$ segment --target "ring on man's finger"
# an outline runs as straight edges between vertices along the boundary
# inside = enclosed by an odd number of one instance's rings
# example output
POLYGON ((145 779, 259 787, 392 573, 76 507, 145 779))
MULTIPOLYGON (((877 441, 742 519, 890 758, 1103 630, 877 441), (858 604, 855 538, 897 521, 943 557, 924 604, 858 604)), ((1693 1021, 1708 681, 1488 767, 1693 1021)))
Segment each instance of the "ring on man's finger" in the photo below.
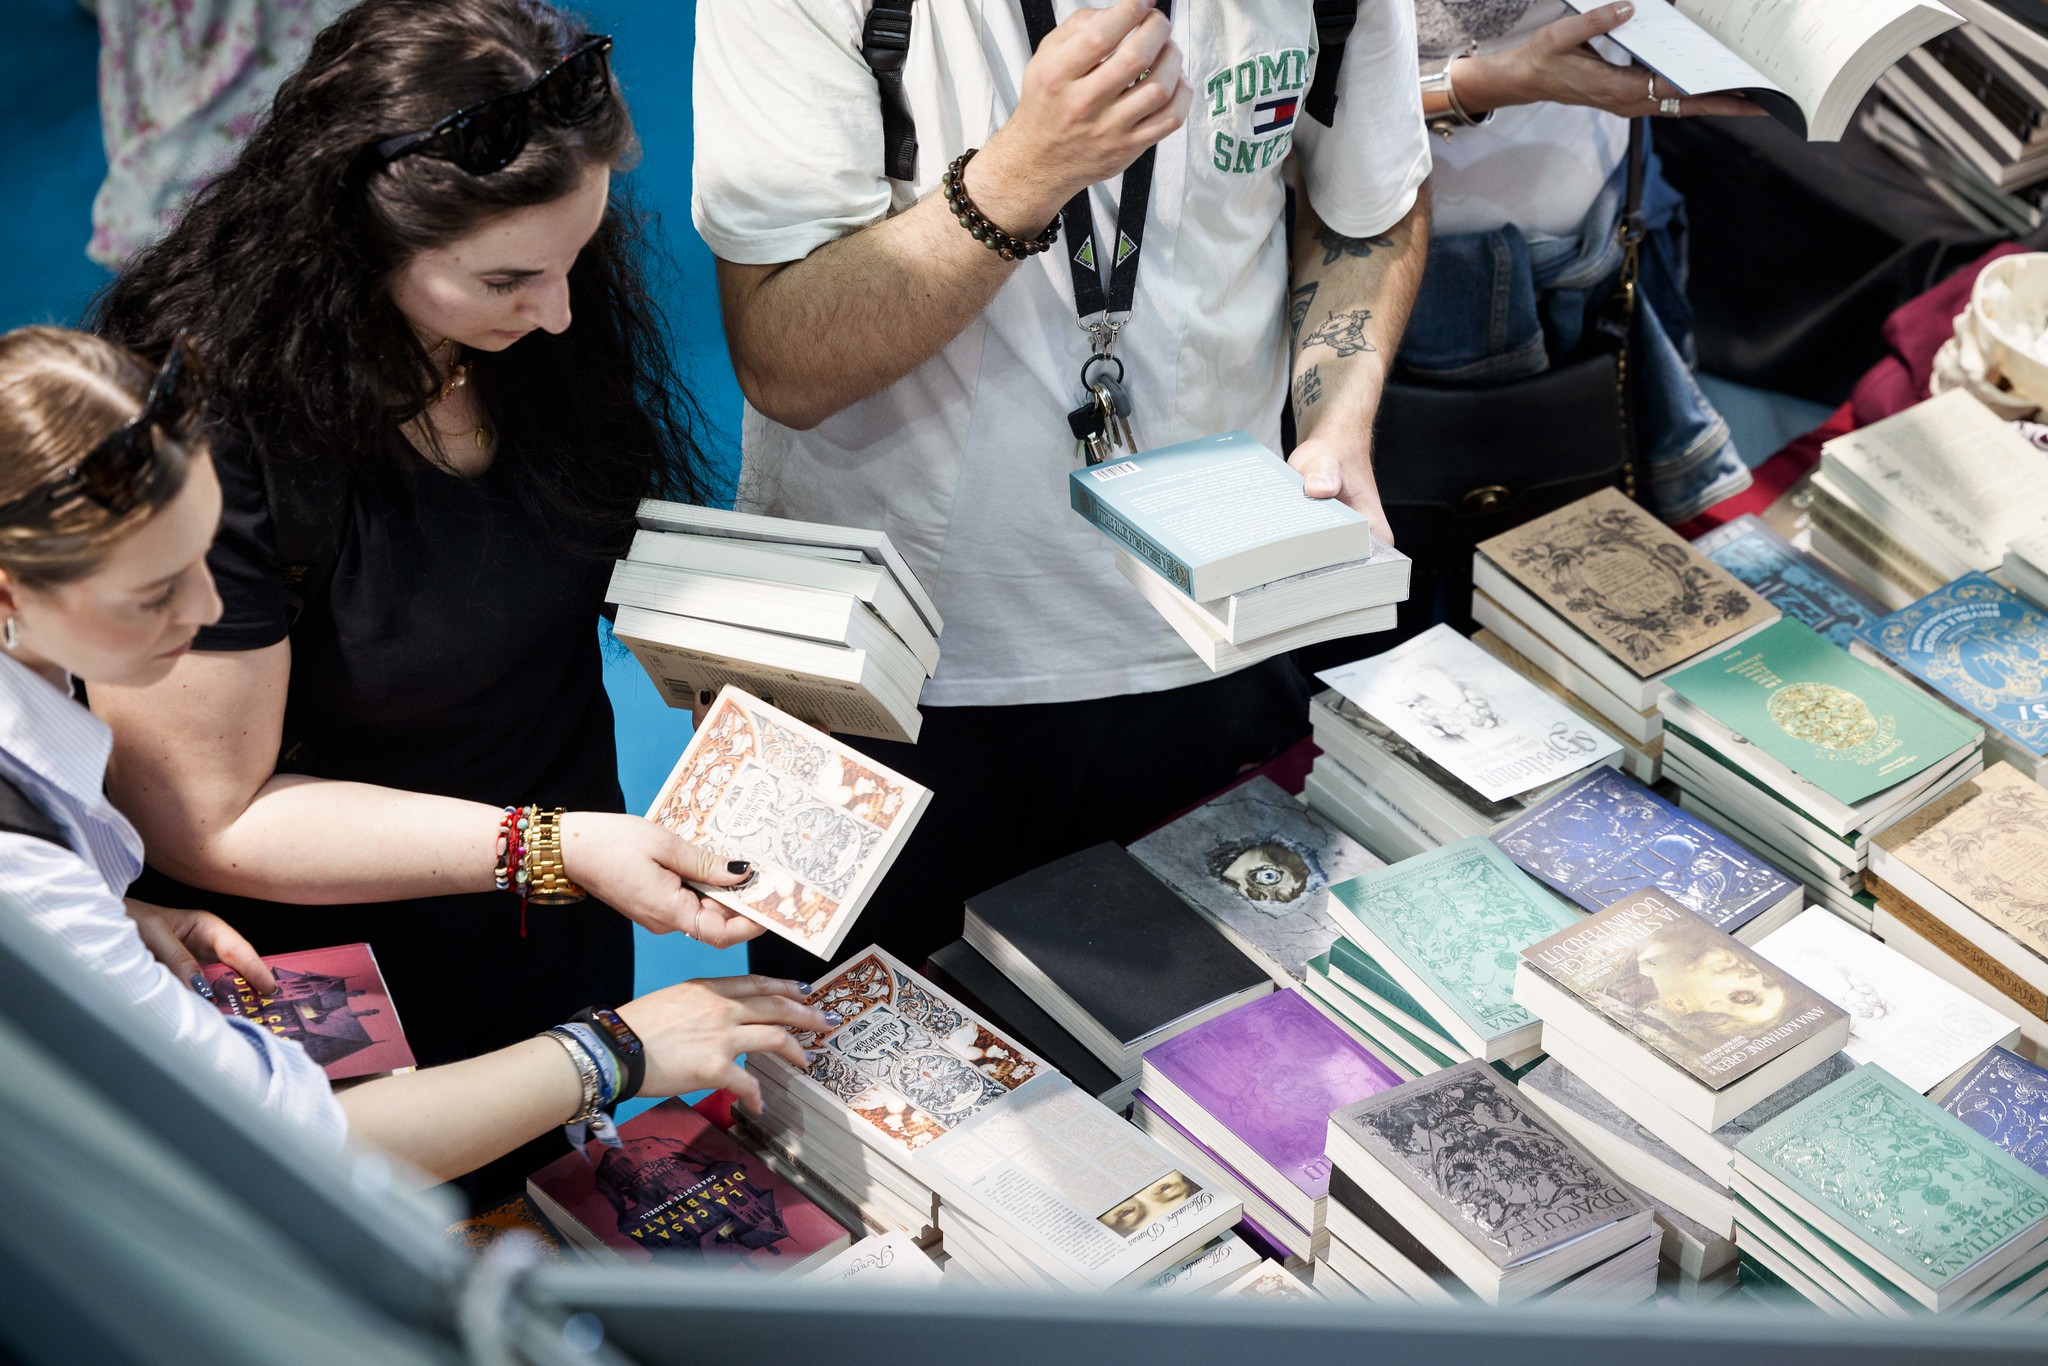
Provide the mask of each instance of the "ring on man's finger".
POLYGON ((1149 67, 1139 73, 1133 84, 1142 83, 1150 76, 1151 72, 1149 67))
POLYGON ((1659 98, 1656 92, 1657 77, 1653 74, 1648 79, 1646 99, 1653 103, 1657 103, 1659 98))
POLYGON ((1682 99, 1675 97, 1666 97, 1659 102, 1659 113, 1664 116, 1675 117, 1682 114, 1682 99))

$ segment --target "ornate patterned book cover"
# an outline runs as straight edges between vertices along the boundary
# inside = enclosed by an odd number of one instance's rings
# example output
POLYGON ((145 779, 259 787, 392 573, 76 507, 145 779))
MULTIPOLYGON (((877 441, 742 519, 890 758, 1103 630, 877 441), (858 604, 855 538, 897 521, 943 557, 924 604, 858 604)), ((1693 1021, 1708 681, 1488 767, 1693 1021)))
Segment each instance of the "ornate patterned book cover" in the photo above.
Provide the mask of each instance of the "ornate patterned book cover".
POLYGON ((1653 887, 1729 934, 1796 891, 1792 879, 1736 841, 1616 770, 1600 767, 1490 837, 1522 868, 1591 912, 1645 886, 1653 887))
POLYGON ((696 890, 825 959, 835 953, 858 913, 890 867, 931 797, 927 789, 735 687, 721 691, 646 815, 687 840, 754 864, 752 879, 733 888, 696 884, 696 890))
POLYGON ((1797 622, 1781 622, 1672 676, 1667 683, 1684 700, 1839 801, 1851 805, 1913 777, 1970 745, 1982 732, 1921 692, 1840 650, 1797 622))
POLYGON ((1694 548, 1758 593, 1787 619, 1801 622, 1835 645, 1846 650, 1860 628, 1884 614, 1881 606, 1815 557, 1795 547, 1754 514, 1748 514, 1707 532, 1693 541, 1694 548))
POLYGON ((1608 488, 1483 543, 1477 548, 1487 559, 1639 677, 1650 678, 1778 614, 1761 596, 1703 555, 1618 490, 1608 488))
POLYGON ((633 1261, 682 1262, 755 1272, 777 1272, 799 1267, 815 1256, 830 1256, 851 1242, 848 1232, 760 1159, 679 1099, 670 1099, 620 1124, 618 1149, 591 1144, 589 1157, 572 1151, 528 1178, 529 1196, 561 1222, 564 1232, 584 1246, 607 1248, 633 1261))
POLYGON ((1986 724, 2002 732, 2036 760, 2048 752, 2048 616, 1983 573, 1974 572, 1863 628, 1862 639, 1897 665, 1986 724))
POLYGON ((1875 838, 1880 847, 2038 955, 2048 958, 2048 791, 2003 762, 1952 790, 1875 838))
POLYGON ((1850 1018, 1850 1037, 1843 1050, 1859 1062, 1875 1062, 1924 1095, 1989 1049, 2016 1037, 2017 1025, 1988 1006, 1825 909, 1812 907, 1753 945, 1756 953, 1843 1009, 1850 1018))
POLYGON ((2001 1047, 1988 1050, 1975 1067, 1955 1084, 1941 1103, 1943 1108, 2037 1173, 2048 1177, 2048 1071, 2001 1047))
POLYGON ((1528 1026, 1534 1018, 1513 1000, 1514 966, 1522 949, 1583 919, 1533 882, 1484 837, 1472 837, 1339 885, 1332 893, 1335 900, 1427 986, 1432 1015, 1440 1004, 1482 1037, 1491 1039, 1528 1026))
POLYGON ((1896 1264, 1934 1293, 2016 1238, 2037 1238, 2048 1215, 2048 1181, 1875 1064, 1865 1064, 1739 1143, 1738 1155, 1771 1175, 1868 1247, 1896 1264))
POLYGON ((1329 886, 1385 865, 1383 861, 1348 836, 1327 826, 1271 780, 1262 775, 1227 792, 1131 845, 1129 853, 1174 889, 1278 980, 1302 981, 1308 960, 1327 949, 1339 932, 1327 909, 1329 886))
POLYGON ((1577 713, 1520 676, 1445 623, 1439 624, 1386 652, 1320 673, 1317 677, 1491 801, 1503 801, 1564 780, 1590 765, 1617 757, 1621 747, 1577 713))
MULTIPOLYGON (((1148 1078, 1157 1073, 1313 1200, 1327 1195, 1330 1168, 1323 1148, 1331 1111, 1397 1086, 1402 1079, 1291 989, 1267 995, 1148 1050, 1143 1061, 1148 1078)), ((1145 1089, 1157 1098, 1148 1079, 1145 1089)))
POLYGON ((414 1068, 415 1059, 370 945, 360 943, 267 956, 263 960, 278 981, 277 994, 264 997, 226 964, 212 964, 201 971, 214 992, 214 1004, 225 1015, 239 1015, 280 1036, 296 1040, 334 1082, 414 1068))
POLYGON ((569 1260, 560 1239, 523 1195, 515 1197, 470 1218, 451 1223, 442 1231, 448 1240, 474 1256, 481 1257, 502 1242, 515 1236, 532 1240, 543 1258, 551 1262, 560 1263, 569 1260))
POLYGON ((1330 1124, 1353 1139, 1424 1201, 1452 1228, 1503 1270, 1523 1264, 1566 1242, 1648 1211, 1646 1205, 1555 1126, 1526 1103, 1484 1063, 1471 1060, 1333 1113, 1330 1124))
POLYGON ((1718 1091, 1819 1034, 1834 1030, 1847 1035, 1843 1011, 1741 943, 1654 890, 1644 890, 1523 951, 1524 962, 1705 1086, 1718 1091))

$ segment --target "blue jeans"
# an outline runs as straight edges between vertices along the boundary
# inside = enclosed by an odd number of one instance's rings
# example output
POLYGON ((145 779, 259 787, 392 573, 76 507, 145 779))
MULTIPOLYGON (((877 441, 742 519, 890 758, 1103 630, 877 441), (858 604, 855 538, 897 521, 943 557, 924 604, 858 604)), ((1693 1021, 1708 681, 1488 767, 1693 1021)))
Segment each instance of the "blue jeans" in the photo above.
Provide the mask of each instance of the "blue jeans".
MULTIPOLYGON (((1580 355, 1589 314, 1613 293, 1623 255, 1615 229, 1625 197, 1625 164, 1611 177, 1574 236, 1527 234, 1512 225, 1490 232, 1433 237, 1424 278, 1398 358, 1397 375, 1433 385, 1485 387, 1531 376, 1580 355)), ((1640 441, 1655 510, 1668 521, 1682 521, 1749 485, 1750 473, 1734 446, 1726 424, 1692 376, 1692 311, 1686 296, 1686 222, 1683 200, 1664 179, 1653 150, 1649 159, 1642 205, 1647 234, 1640 248, 1637 300, 1630 340, 1640 441)))

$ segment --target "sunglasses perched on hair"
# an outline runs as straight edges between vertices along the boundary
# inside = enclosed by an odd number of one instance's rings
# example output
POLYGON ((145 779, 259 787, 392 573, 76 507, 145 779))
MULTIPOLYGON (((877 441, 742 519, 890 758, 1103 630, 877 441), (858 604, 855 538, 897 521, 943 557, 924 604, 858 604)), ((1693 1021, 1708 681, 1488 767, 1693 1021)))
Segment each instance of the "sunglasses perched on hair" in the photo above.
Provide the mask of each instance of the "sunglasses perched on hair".
POLYGON ((203 370, 183 328, 178 331, 155 377, 139 414, 94 445, 86 456, 31 493, 0 506, 0 523, 20 522, 80 497, 117 516, 133 511, 153 484, 165 461, 153 433, 158 430, 179 441, 191 438, 207 403, 203 370))
POLYGON ((597 116, 611 96, 609 56, 613 40, 608 36, 593 36, 525 88, 497 96, 450 114, 426 130, 399 135, 378 143, 373 150, 382 167, 409 155, 425 155, 448 161, 473 175, 489 175, 509 165, 528 143, 536 114, 561 127, 577 126, 597 116))

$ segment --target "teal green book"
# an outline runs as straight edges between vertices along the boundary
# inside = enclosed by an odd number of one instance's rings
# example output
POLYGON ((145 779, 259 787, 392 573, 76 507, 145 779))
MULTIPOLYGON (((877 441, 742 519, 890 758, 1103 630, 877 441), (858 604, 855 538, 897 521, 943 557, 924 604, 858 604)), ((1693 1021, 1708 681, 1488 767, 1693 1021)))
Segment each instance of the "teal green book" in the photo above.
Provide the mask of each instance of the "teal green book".
POLYGON ((1865 1064, 1777 1117, 1736 1145, 1738 1177, 1750 1166, 1769 1179, 1758 1184, 1782 1201, 1779 1185, 1805 1207, 1800 1216, 1927 1308, 1941 1309, 2013 1265, 2008 1252, 2038 1242, 2048 1227, 2048 1181, 1875 1064, 1865 1064))
POLYGON ((1345 1002, 1354 1005, 1390 1032, 1413 1047, 1439 1067, 1447 1068, 1462 1059, 1443 1052, 1442 1040, 1420 1036, 1369 1001, 1346 989, 1343 982, 1331 975, 1331 967, 1337 962, 1334 953, 1327 951, 1310 961, 1309 967, 1323 976, 1330 990, 1341 993, 1345 1002))
POLYGON ((1669 677, 1668 684, 1684 700, 1839 801, 1851 806, 1917 775, 1970 744, 1981 732, 1914 688, 1847 654, 1801 623, 1783 619, 1755 635, 1669 677))
POLYGON ((1453 1038, 1419 1001, 1415 998, 1375 960, 1348 940, 1341 937, 1332 943, 1329 955, 1331 966, 1361 982, 1391 1005, 1407 1014, 1446 1041, 1453 1038))
POLYGON ((1513 864, 1486 836, 1474 836, 1334 886, 1330 911, 1350 940, 1399 983, 1463 1050, 1492 1061, 1536 1044, 1540 1023, 1513 999, 1514 972, 1522 949, 1584 918, 1513 864))

